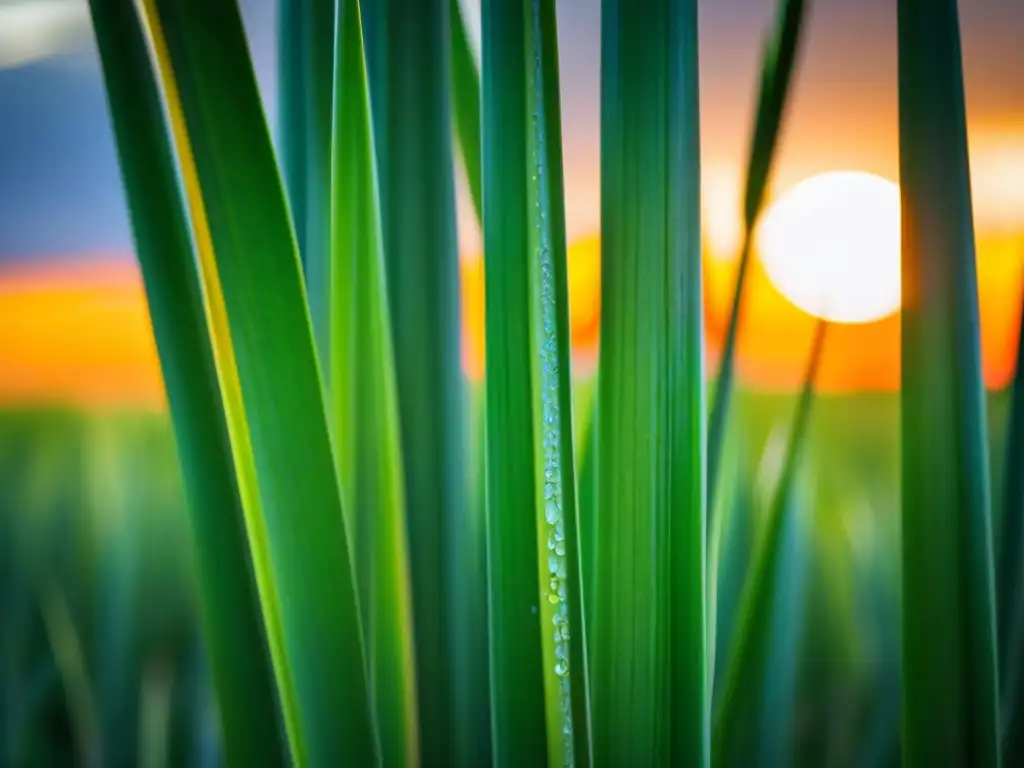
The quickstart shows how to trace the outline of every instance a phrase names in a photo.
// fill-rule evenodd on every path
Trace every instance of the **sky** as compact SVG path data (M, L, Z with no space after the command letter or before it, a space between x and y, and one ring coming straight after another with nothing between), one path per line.
M13 49L12 41L25 37L26 21L5 40L3 28L15 29L11 8L32 5L37 9L37 28L57 28L38 48L69 52L24 63L15 53L0 60L0 260L130 253L131 241L98 65L82 0L0 0L0 51ZM896 177L896 20L893 0L817 0L812 3L776 179L781 188L817 171L852 168ZM714 239L727 244L730 225L735 219L761 47L773 12L774 0L713 0L700 3L703 174L707 197L705 208ZM976 186L998 187L1002 161L987 158L996 151L1016 153L1015 162L1024 169L1024 57L1019 56L1019 40L1024 31L1024 4L1005 0L972 0L961 3L966 86L972 142L980 148L975 168ZM599 0L558 0L569 237L583 236L598 230ZM276 10L272 0L243 0L243 12L269 116L276 110L275 36ZM462 195L460 233L464 251L480 246L471 213ZM980 224L1014 216L978 203ZM479 7L464 1L471 27L479 27Z
M83 266L132 261L132 243L99 69L84 0L0 0L0 276L34 265L77 263ZM774 179L776 192L820 171L855 169L897 179L896 13L894 0L809 0L810 11ZM978 248L980 260L1007 260L1005 238L1024 233L1024 61L1018 43L1024 33L1024 3L1013 0L965 0L960 5L975 211L979 238L994 238L1004 245ZM704 211L708 244L721 265L710 268L709 306L727 297L731 259L738 245L739 200L761 51L775 8L775 0L705 0L699 4ZM570 241L585 241L599 229L599 112L600 0L557 0L563 122L567 228ZM275 1L240 0L271 128L276 108ZM982 305L997 306L1002 325L994 345L1007 349L1019 282L1015 275L998 296L982 296ZM459 248L467 261L479 253L480 235L464 188L459 184ZM771 308L775 321L793 314L765 288L759 302ZM479 36L479 5L473 0L462 0L472 35ZM1000 266L983 280L1006 281L1006 267ZM753 339L749 355L771 347ZM791 316L790 332L806 319ZM770 373L776 364L769 360L760 367ZM0 370L5 366L0 338Z

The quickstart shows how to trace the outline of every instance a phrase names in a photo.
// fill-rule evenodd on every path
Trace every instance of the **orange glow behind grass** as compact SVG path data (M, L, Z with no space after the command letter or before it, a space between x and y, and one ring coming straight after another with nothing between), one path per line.
M121 258L89 259L41 265L22 264L0 268L0 400L4 406L48 403L155 410L165 408L164 393L141 280L135 262ZM798 386L816 321L789 302L773 287L756 258L752 263L745 312L738 345L740 375L749 386L767 389L791 389ZM984 375L989 388L1002 388L1010 381L1014 367L1021 297L1024 236L980 240L978 266ZM899 385L899 314L875 323L832 326L818 377L821 391L895 390ZM597 237L577 241L570 249L570 318L576 371L585 375L595 370L599 340L600 292L600 245ZM462 261L463 364L471 379L479 381L484 369L484 268L480 257ZM732 290L736 261L709 257L704 260L709 375L714 372Z

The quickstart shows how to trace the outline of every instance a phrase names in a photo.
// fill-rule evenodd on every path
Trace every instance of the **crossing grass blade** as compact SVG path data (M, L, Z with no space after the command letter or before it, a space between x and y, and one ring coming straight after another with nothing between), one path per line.
M369 97L358 0L346 0L338 6L334 70L334 104L332 162L331 330L330 334L333 431L352 538L359 543L356 572L361 601L371 690L384 765L418 765L419 749L412 623L412 602L405 523L405 502L397 401L382 245Z
M216 688L227 763L237 766L259 760L283 759L287 751L260 604L254 571L265 564L250 554L242 498L237 482L228 431L189 233L185 206L180 193L157 80L146 45L144 29L132 2L94 0L91 7L125 190L174 429L194 537L206 645Z
M1001 728L1004 761L1010 765L1024 759L1024 710L1022 706L1020 677L1024 660L1021 650L1024 637L1024 614L1022 610L1022 596L1024 585L1024 299L1022 299L1015 374L1011 387L1011 404L1003 470L1002 511L998 538L997 625L1000 678Z
M487 669L478 656L455 653L464 631L457 612L485 613L484 591L473 588L452 564L483 560L479 527L467 494L466 399L461 363L461 320L454 181L448 0L371 0L364 4L367 43L384 232L384 247L400 409L413 595L423 763L451 765L454 749L474 751L481 736L455 718L455 700L480 701L485 695Z
M902 556L903 759L908 768L939 765L999 766L997 677L987 440L980 358L978 299L958 14L956 1L898 0L900 167L902 214Z
M299 762L371 764L378 754L368 692L358 608L341 502L295 239L235 0L155 0L154 18L166 39L170 72L177 86L208 222L241 391L280 614L287 667L294 681L299 730L293 741L293 759Z
M281 0L279 7L278 37L279 137L281 165L304 273L314 333L323 373L327 373L330 314L330 168L335 0Z
M554 3L548 0L520 3L513 0L488 0L483 5L484 105L483 160L487 359L486 394L488 537L494 761L499 765L589 765L591 758L584 631L578 544L560 118Z
M706 663L704 397L697 24L697 3L693 0L659 0L640 7L620 0L604 0L602 7L602 278L602 326L598 390L597 539L592 668L594 750L596 765L706 765L709 757Z
M483 220L481 169L481 122L480 79L458 0L449 0L450 36L452 76L452 93L453 113L465 172L474 207L479 222Z
M765 194L775 157L795 62L806 14L805 9L810 0L779 0L773 30L764 51L755 120L747 168L744 198L744 232L726 333L708 425L708 469L707 515L713 515L735 372L735 351L743 304L743 298L753 243L753 233L764 203Z
M813 401L815 376L819 367L828 324L822 319L817 326L778 481L758 543L751 572L747 577L740 606L735 637L732 641L720 696L716 694L712 728L712 756L715 765L740 765L750 760L748 739L754 736L746 726L768 716L766 708L779 706L760 697L773 645L773 614L778 601L779 573L792 565L786 561L791 553L785 542L786 530L793 512L793 493Z
M714 526L709 532L708 567L709 579L714 579L714 589L709 589L709 675L713 702L715 692L723 683L729 659L729 645L734 636L742 593L754 552L754 513L752 479L748 466L746 445L740 444L728 456L722 470L727 486L720 498L720 512L713 518Z

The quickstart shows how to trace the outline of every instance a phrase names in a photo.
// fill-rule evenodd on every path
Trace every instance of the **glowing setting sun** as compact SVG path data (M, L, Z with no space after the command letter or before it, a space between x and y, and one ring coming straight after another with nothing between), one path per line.
M900 202L898 186L876 175L858 172L839 171L817 175L798 184L787 191L769 208L758 231L757 246L769 280L791 302L808 314L835 322L862 323L877 321L895 312L900 304Z

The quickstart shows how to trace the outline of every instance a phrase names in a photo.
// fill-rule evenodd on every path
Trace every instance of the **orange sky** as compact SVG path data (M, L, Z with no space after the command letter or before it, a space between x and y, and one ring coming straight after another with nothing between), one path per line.
M109 258L45 265L20 264L0 272L0 404L57 403L162 409L164 397L140 276L133 262ZM741 376L752 386L771 389L792 387L798 384L815 322L778 294L754 259L738 351ZM1018 329L1024 237L994 236L979 240L979 290L981 298L984 372L988 386L1004 387L1012 375ZM823 390L836 392L899 387L899 318L895 316L866 325L834 325L826 342L819 383ZM599 243L595 237L578 240L570 250L571 319L578 366L592 371L598 339L600 291ZM464 364L475 378L482 369L483 273L479 258L463 259ZM735 260L708 257L706 261L706 311L710 370L715 364L734 276Z

